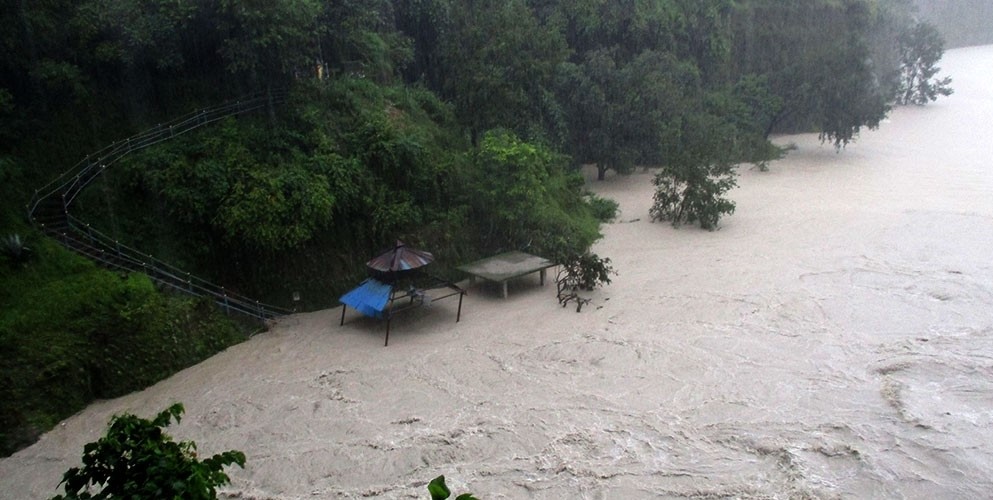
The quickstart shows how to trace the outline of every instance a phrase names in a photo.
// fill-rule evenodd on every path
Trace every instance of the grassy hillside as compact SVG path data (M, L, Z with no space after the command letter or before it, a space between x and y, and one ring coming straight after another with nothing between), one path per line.
M14 261L6 253L0 260L0 333L0 454L6 455L27 444L62 419L78 411L95 398L115 397L145 387L244 339L248 331L222 315L212 305L158 293L148 278L142 275L122 275L104 270L45 239L30 236L26 242L33 251L30 259L22 262Z

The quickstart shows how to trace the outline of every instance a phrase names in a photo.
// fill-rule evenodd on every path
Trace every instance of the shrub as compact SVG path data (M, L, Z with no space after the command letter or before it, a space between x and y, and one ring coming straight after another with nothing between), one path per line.
M656 188L650 213L653 220L668 220L675 226L690 223L698 222L703 229L715 230L721 216L734 213L735 203L722 195L737 185L734 175L729 166L707 165L688 170L684 169L663 168L652 180Z
M599 221L605 223L612 221L616 217L619 205L615 200L601 197L592 193L587 193L587 202L591 208L593 216Z
M100 498L158 498L217 499L216 487L229 484L230 479L223 471L224 467L234 464L244 468L245 454L235 450L223 452L201 461L197 459L196 445L193 441L176 442L162 430L174 419L179 424L184 408L179 402L160 413L151 421L129 414L114 416L105 437L84 446L82 468L73 467L66 472L60 485L64 485L65 495L56 495L52 500ZM89 490L98 486L101 490L94 495Z
M573 255L562 262L563 274L576 286L585 290L591 290L602 285L611 284L610 275L616 275L609 258L602 258L593 253L588 252L581 255Z

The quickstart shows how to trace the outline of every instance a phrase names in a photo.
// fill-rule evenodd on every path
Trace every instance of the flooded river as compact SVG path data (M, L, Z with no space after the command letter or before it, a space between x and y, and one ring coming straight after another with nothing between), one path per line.
M382 325L356 318L339 328L340 309L301 314L281 321L274 329L138 394L98 403L68 420L34 446L0 462L0 499L51 497L63 471L78 462L83 443L99 438L111 413L129 411L148 416L179 400L189 413L173 435L198 441L202 455L236 447L248 455L247 469L233 471L228 495L239 498L427 498L425 482L443 473L457 492L471 491L481 498L989 498L993 491L993 46L950 50L941 65L954 79L955 94L929 106L896 108L888 121L839 153L810 135L778 138L798 148L765 172L743 168L734 197L738 210L715 232L650 223L651 174L614 177L591 187L622 204L618 221L605 227L595 251L612 259L619 274L581 313L558 307L551 288L529 278L513 284L506 300L495 289L474 288L466 299L461 322L454 323L455 304L440 303L394 323L389 348L382 348Z
M993 47L950 50L942 65L955 79L955 96L929 106L897 108L877 132L864 133L857 143L839 153L808 135L781 138L799 147L767 173L745 171L735 194L737 211L716 234L692 234L684 229L660 237L653 227L613 225L601 249L605 255L620 255L619 269L653 268L655 272L619 277L617 286L639 290L627 299L643 307L655 323L629 342L646 342L658 351L660 380L646 379L635 385L660 406L622 426L651 450L660 465L635 483L652 494L686 493L672 484L699 485L702 493L726 496L909 498L988 498L993 492L993 90ZM651 200L644 199L624 217L643 216ZM644 371L634 361L622 370L632 376ZM624 324L610 326L610 333L625 332Z

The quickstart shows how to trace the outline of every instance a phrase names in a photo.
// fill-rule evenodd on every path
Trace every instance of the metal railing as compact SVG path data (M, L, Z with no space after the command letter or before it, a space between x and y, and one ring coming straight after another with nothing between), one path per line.
M110 268L144 273L162 287L197 297L209 297L227 312L243 314L261 320L269 319L292 313L287 309L263 303L230 291L220 286L181 270L150 255L123 244L70 214L70 207L80 193L110 166L131 153L171 139L224 118L271 107L285 102L287 94L284 90L250 96L246 98L199 110L164 124L160 124L132 137L114 143L87 157L34 193L27 207L29 219L44 232L70 250Z

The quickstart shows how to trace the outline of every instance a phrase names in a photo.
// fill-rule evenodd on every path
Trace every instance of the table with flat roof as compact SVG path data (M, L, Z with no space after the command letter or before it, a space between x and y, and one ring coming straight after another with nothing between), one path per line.
M512 279L520 277L536 272L540 272L540 283L544 285L547 269L556 266L557 264L544 258L519 251L512 251L476 261L457 268L470 275L470 285L474 284L476 277L481 278L501 285L501 294L503 298L507 298L507 282Z

